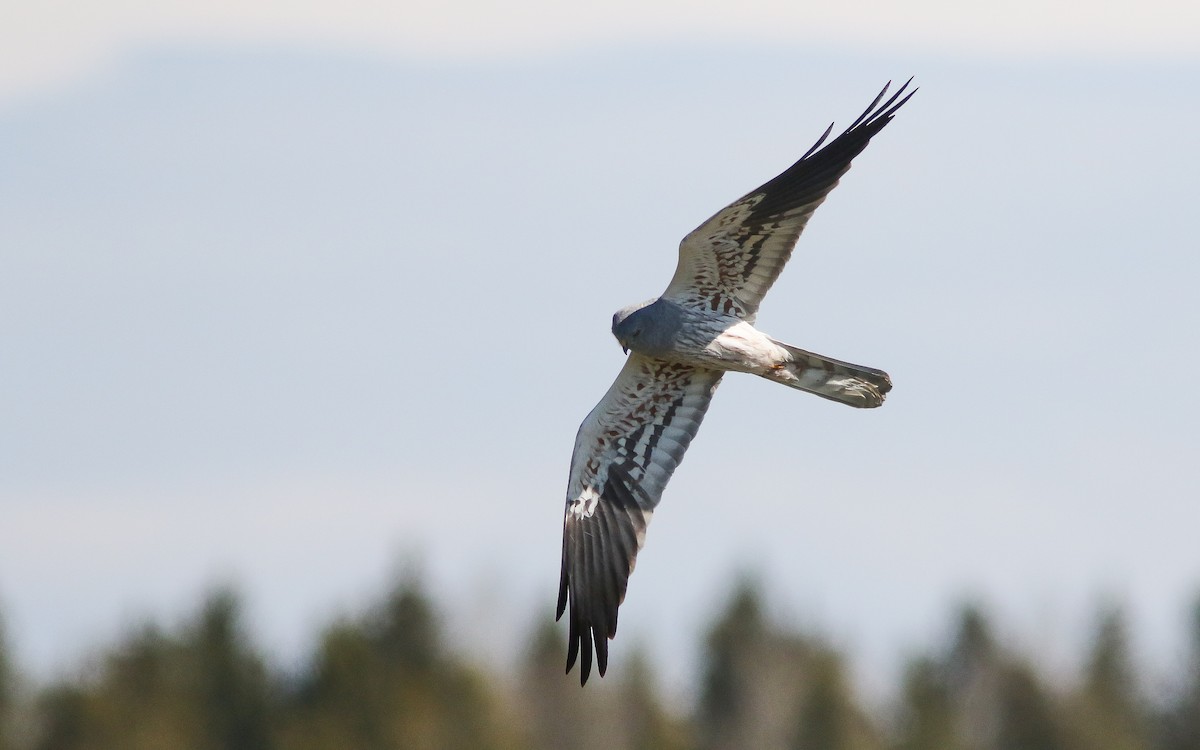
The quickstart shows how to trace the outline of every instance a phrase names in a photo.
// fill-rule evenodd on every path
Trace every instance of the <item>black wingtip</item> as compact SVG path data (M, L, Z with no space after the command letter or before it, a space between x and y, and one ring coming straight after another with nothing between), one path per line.
M580 678L581 687L585 685L590 676L592 665L592 651L590 646L586 646L581 649Z
M856 120L847 128L846 132L849 132L867 120L876 107L879 102L887 92L893 81L889 80L883 87L874 99Z
M601 678L606 674L609 662L609 640L616 635L620 606L624 599L628 581L648 520L645 508L654 506L622 463L613 463L609 467L599 502L591 515L575 515L568 512L564 527L563 563L557 607L558 616L567 615L569 626L566 673L578 665L580 669L580 686L587 685L594 663Z
M560 621L566 609L568 601L568 578L566 566L564 563L560 577L560 585L557 603L555 621Z
M826 130L807 152L800 158L801 161L812 155L826 140L832 131L835 123L831 123Z
M914 95L917 89L908 90L914 78L911 77L888 97L893 82L886 83L869 105L846 130L835 138L827 140L831 130L827 129L815 145L790 167L746 196L760 196L751 209L748 221L766 221L777 214L808 204L815 208L849 168L851 162L891 120L896 111Z
M597 629L593 629L593 633L598 671L601 678L605 675L608 663L608 638Z
M881 105L880 103L892 85L891 79L886 83L871 103L844 133L849 133L861 126L869 126L881 120L886 123L903 104L907 102L918 89L914 88L905 95L915 76L911 76Z
M893 81L887 81L874 99L852 124L844 131L843 135L848 134L861 126L868 126L879 120L887 121L891 119L895 112L919 90L915 88L900 99L916 76L911 76L908 80L894 92L890 98L880 106L880 103L892 85ZM834 126L832 123L814 145L798 161L803 161L813 155L827 139Z
M876 114L871 119L889 118L906 102L919 90L915 88L905 96L897 102L897 101L908 88L915 76L912 76L878 109Z
M569 627L568 650L566 666L566 673L569 673L572 668L575 664L579 653L579 647L578 624L575 618L571 617L569 623Z

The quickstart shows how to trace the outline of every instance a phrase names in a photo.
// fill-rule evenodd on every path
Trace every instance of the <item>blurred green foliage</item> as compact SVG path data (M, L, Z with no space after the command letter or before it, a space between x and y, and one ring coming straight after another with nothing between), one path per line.
M537 622L511 674L475 665L444 643L442 621L418 577L408 576L368 612L332 623L320 635L305 668L293 673L273 667L248 637L238 596L226 589L211 592L183 625L168 631L152 623L126 635L68 677L37 687L19 678L0 620L0 750L208 750L541 749L716 750L748 748L791 750L1200 750L1200 602L1189 625L1190 652L1167 687L1149 694L1130 652L1126 620L1115 605L1101 608L1076 678L1051 680L1033 659L1000 644L984 611L971 605L958 612L944 648L912 657L889 705L866 707L856 693L843 656L823 639L784 627L767 616L758 587L744 580L708 627L695 706L672 705L664 698L648 656L627 640L630 653L602 682L583 688L563 673L563 635L552 621Z

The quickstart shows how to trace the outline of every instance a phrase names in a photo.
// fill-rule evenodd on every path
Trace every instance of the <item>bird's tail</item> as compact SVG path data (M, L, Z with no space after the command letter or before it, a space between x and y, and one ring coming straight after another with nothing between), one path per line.
M777 367L762 374L769 379L835 401L859 408L873 408L881 405L892 386L889 376L883 371L836 360L806 351L778 341L771 341L788 352L788 357Z

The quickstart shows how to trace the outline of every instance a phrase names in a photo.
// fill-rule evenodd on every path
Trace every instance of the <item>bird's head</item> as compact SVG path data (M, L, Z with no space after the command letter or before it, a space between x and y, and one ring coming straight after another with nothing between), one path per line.
M670 348L669 337L677 326L676 315L672 315L673 310L665 309L666 303L657 299L652 299L641 303L625 307L615 313L612 322L612 332L626 354L631 350L653 355Z
M641 335L641 330L633 316L638 308L624 308L613 314L612 327L612 333L620 344L624 353L628 354L631 342L635 342Z

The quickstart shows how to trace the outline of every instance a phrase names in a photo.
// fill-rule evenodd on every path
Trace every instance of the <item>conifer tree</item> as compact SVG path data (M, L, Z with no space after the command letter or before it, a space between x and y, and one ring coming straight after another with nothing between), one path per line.
M1097 615L1096 625L1080 688L1074 699L1073 730L1078 745L1089 750L1149 750L1148 721L1129 648L1124 616L1120 608L1111 605L1102 608Z

